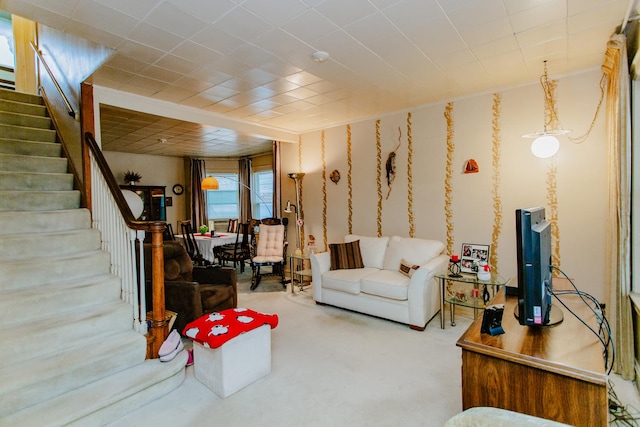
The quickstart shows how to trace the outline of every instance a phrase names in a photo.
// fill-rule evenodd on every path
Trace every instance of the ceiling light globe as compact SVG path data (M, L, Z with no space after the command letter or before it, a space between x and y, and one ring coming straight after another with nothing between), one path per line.
M551 157L557 153L559 149L559 142L557 138L553 136L549 135L544 135L539 137L534 140L531 146L531 150L534 155L539 158L547 158Z

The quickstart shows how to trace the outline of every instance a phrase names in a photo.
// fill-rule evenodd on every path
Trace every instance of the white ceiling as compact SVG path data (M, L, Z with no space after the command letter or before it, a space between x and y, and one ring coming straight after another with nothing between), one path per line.
M637 9L634 0L139 0L0 0L0 8L115 49L115 55L91 77L94 84L203 110L270 129L301 133L408 109L429 103L537 81L543 70L543 60L548 60L550 78L601 65L608 38ZM216 153L210 132L200 130L207 143L195 135L185 151L193 155L233 155L238 147L245 153L265 142L237 132L226 139L240 138L243 142L222 144ZM174 155L182 149L168 136L163 148L154 143L156 154ZM325 50L331 57L323 63L313 61L312 53ZM109 144L126 138L122 131ZM145 152L144 143L134 152ZM152 135L153 142L164 137Z

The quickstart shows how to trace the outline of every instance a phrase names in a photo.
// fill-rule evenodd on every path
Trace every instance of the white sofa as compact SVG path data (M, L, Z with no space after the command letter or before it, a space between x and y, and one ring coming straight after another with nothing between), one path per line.
M427 324L438 312L440 304L439 282L433 275L445 272L448 266L448 256L442 254L445 245L440 241L395 236L389 237L372 237L353 235L346 235L344 241L346 243L358 240L364 268L330 270L331 262L330 252L311 254L313 296L316 303L335 306L407 324L413 329L423 331ZM399 268L402 260L420 267L409 277L399 272Z

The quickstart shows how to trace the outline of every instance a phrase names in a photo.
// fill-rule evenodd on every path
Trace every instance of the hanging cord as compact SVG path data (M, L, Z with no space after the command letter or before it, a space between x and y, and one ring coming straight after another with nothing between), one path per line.
M594 127L602 105L605 95L605 91L607 84L607 80L606 75L607 74L603 73L600 80L600 86L601 96L596 109L594 116L590 125L586 133L580 137L574 138L567 135L567 137L572 143L579 144L585 141L589 136L591 132Z

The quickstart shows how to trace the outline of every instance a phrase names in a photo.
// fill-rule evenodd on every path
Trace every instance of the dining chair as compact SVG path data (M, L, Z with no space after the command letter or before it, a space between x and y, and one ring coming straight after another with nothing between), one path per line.
M197 244L191 223L188 219L187 221L181 221L180 223L181 233L184 239L187 252L192 260L196 265L205 265L209 264L209 261L205 260L201 253Z
M166 227L163 234L163 240L166 241L174 241L176 240L174 232L171 224L170 223L166 223Z
M235 269L239 263L241 273L244 273L245 265L245 261L251 259L249 223L244 223L238 225L236 240L235 244L220 246L216 254L219 264L226 265L226 262L232 262Z

